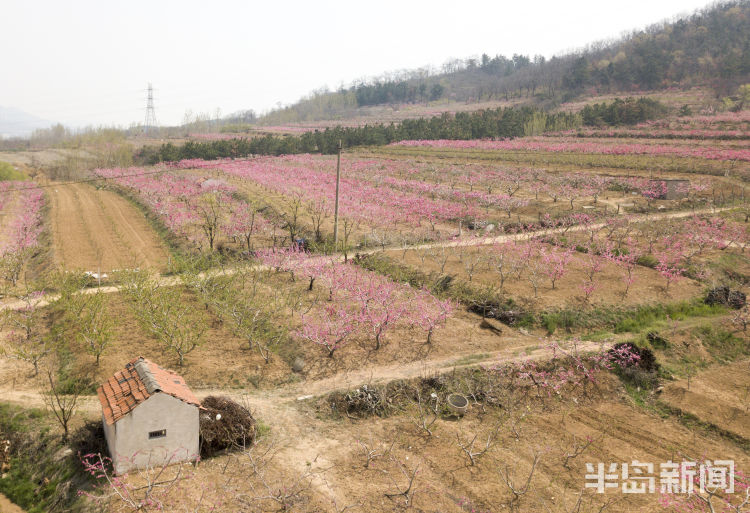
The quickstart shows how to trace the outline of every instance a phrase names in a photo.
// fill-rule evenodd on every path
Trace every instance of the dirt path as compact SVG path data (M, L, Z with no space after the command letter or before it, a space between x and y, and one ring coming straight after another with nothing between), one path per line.
M600 229L605 226L605 222L589 226L578 225L565 229L558 228L552 229L546 229L516 234L510 234L491 237L452 240L440 242L410 246L410 249L420 250L441 247L481 246L520 240L527 240L538 236L566 232L574 232L592 228ZM722 208L675 212L660 214L652 214L632 216L633 222L644 221L652 221L681 218L720 212L733 209L735 207L724 207ZM0 311L23 308L26 304L22 301L7 301L0 305ZM106 286L100 288L84 289L80 293L93 293L100 291L107 293L119 292L119 286ZM179 278L166 276L159 279L162 286L173 286L182 282ZM359 251L360 255L372 254L380 252L382 248L374 248L369 250ZM47 300L43 300L38 303L40 307L45 306L55 300L56 296L52 295ZM220 274L233 274L233 269L226 269ZM387 246L385 250L392 249L404 250L403 247L391 247ZM153 232L141 232L144 240L146 233L151 234ZM96 269L95 264L87 270ZM98 193L103 193L108 191L94 191ZM165 256L161 262L166 262ZM339 255L342 260L345 256ZM102 270L107 269L103 265Z
M4 495L0 494L0 513L24 513L24 510L15 504L11 502Z
M515 362L527 359L542 360L550 357L550 351L537 345L525 347L516 347L479 355L471 352L456 353L450 356L436 359L427 359L406 363L396 363L379 366L374 366L319 379L302 381L268 390L228 388L197 388L193 390L200 399L212 395L225 395L237 400L248 398L254 408L269 409L271 420L284 403L293 403L302 398L325 395L336 390L343 390L366 383L370 384L385 383L395 380L408 379L439 373L444 373L454 368ZM0 390L0 396L4 401L31 407L45 407L43 399L39 391L27 389L16 389L4 383ZM98 412L99 404L96 396L86 396L79 401L79 411L88 412ZM578 344L578 351L587 352L600 350L609 346L605 343L586 342Z
M55 262L67 269L77 269L96 272L101 266L102 272L131 267L145 267L163 270L168 259L168 251L142 213L121 197L111 191L99 190L85 183L48 188L51 207L51 216Z
M514 234L501 235L493 237L482 237L462 239L425 244L409 247L416 250L444 247L479 246L531 239L540 236L561 233L582 231L592 229L600 229L606 226L605 222L588 225L577 225L567 228L556 228L544 229ZM643 214L631 216L632 222L649 221L684 218L699 215L712 214L733 209L737 207L723 207L719 208L690 211L682 211L659 214ZM363 254L379 252L380 248L359 253ZM402 248L386 248L390 249L404 249Z

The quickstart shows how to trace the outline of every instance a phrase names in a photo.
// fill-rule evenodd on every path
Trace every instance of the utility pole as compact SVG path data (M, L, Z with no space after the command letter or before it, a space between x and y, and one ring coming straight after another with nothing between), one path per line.
M339 203L340 177L340 166L342 146L342 142L343 141L339 140L338 147L337 159L336 180L335 201L334 218L334 252L338 246L338 225Z

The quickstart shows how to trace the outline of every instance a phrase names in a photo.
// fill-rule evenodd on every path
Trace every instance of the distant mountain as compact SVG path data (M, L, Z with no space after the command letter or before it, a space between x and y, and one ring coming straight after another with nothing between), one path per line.
M52 125L53 123L12 107L4 107L0 106L0 138L21 137L29 136L33 130L41 128L46 128Z
M583 50L549 58L521 54L492 56L485 54L477 58L459 59L447 62L439 72L423 69L402 72L397 78L387 75L383 78L357 83L334 92L315 92L290 106L270 112L257 120L262 125L331 119L343 119L361 114L362 107L385 105L414 104L449 100L465 102L502 101L533 103L550 107L582 96L698 86L710 86L717 96L725 96L750 79L750 0L728 0L712 4L687 16L647 27L610 42L593 43Z

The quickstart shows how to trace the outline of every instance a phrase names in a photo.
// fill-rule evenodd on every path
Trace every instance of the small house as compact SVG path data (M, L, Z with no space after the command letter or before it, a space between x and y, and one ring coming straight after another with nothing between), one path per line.
M140 356L128 363L125 368L117 372L99 387L97 391L101 405L105 436L115 472L121 474L135 468L141 468L198 459L199 451L199 402L182 377Z

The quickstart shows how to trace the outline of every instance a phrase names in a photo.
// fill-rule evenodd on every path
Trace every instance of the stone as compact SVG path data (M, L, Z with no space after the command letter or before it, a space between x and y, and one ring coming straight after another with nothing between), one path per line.
M56 452L54 456L54 460L56 461L60 461L73 454L73 453L72 449L68 448L63 448Z
M305 364L304 360L300 357L296 357L293 361L291 367L293 371L298 373L303 371Z

